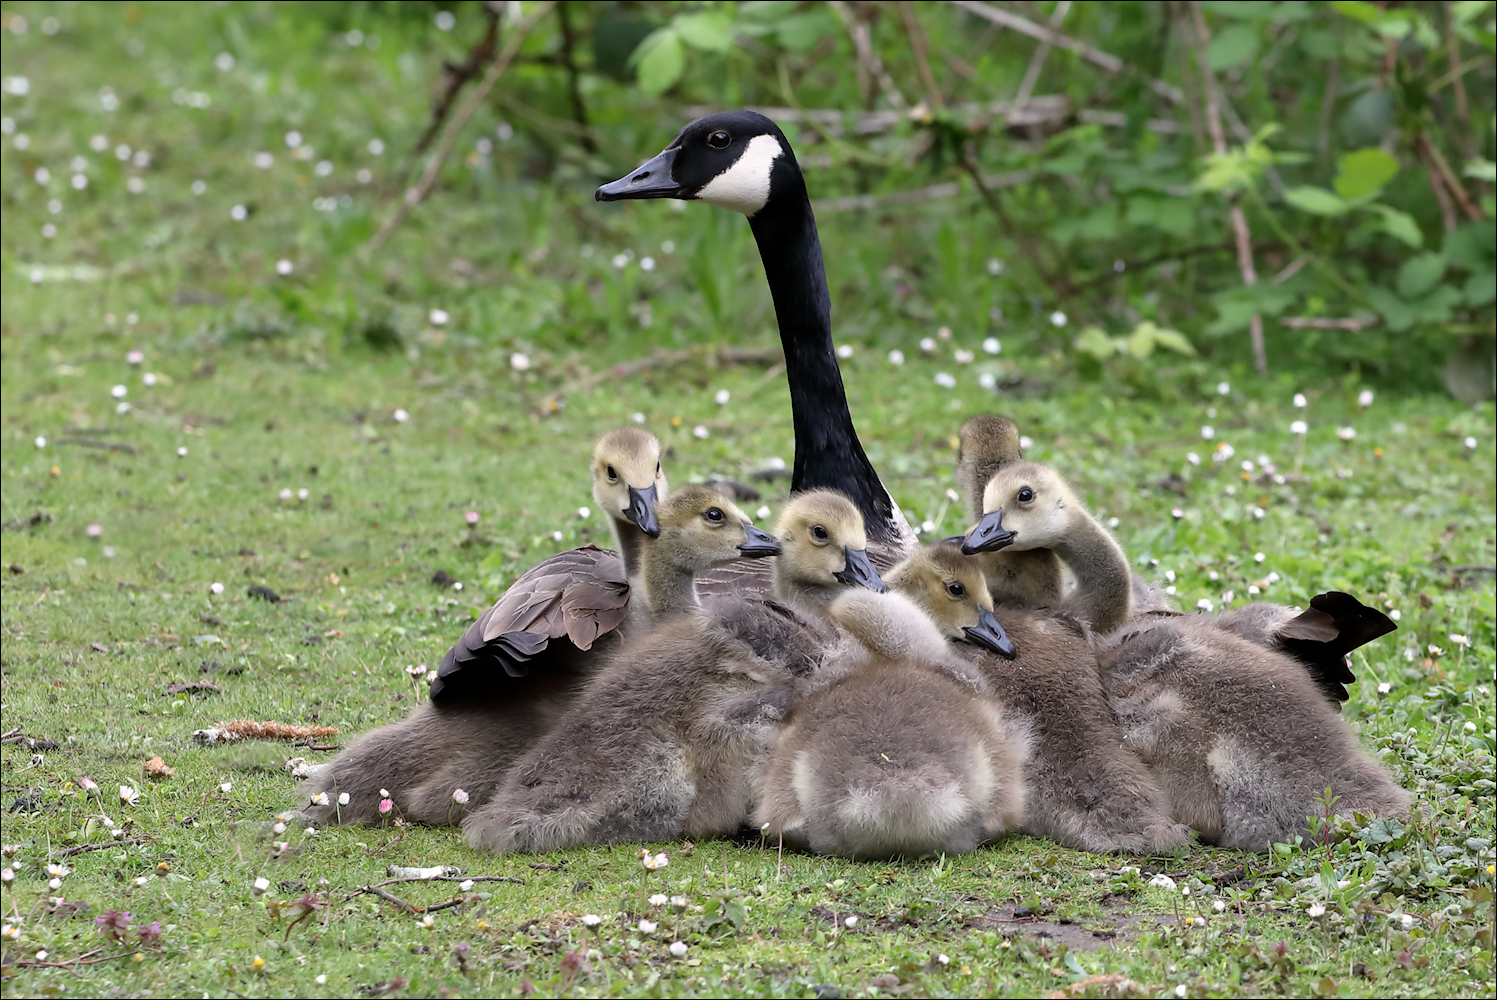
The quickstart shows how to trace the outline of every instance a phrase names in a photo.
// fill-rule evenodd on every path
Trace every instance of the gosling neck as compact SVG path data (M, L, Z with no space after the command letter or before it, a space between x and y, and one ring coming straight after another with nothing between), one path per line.
M700 602L695 583L694 569L679 565L664 552L653 549L646 553L643 563L640 582L644 597L644 605L652 618L661 618L667 615L699 606ZM656 540L654 544L659 547L661 540Z
M1070 567L1076 578L1076 600L1095 632L1102 633L1111 631L1124 623L1130 617L1132 608L1132 582L1126 554L1116 540L1088 514L1079 510L1070 531L1052 548L1056 555Z
M834 489L847 495L862 513L871 539L899 545L902 541L892 501L866 455L854 427L832 340L829 296L821 245L804 180L792 161L775 166L788 172L774 201L749 219L773 298L785 358L796 447L791 492L796 493L818 488Z
M634 523L622 517L609 513L609 520L614 538L615 547L623 562L626 578L631 581L637 580L641 572L642 549L648 538Z

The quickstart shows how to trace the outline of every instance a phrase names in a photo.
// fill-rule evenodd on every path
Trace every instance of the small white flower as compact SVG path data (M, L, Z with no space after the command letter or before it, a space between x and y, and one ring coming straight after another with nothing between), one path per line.
M651 272L656 268L656 263L653 257L646 256L640 259L641 270L647 272Z
M119 785L119 797L122 802L127 805L135 805L139 803L140 797L139 791L133 787L128 785Z
M1254 553L1253 558L1254 563L1263 563L1266 559L1266 553L1259 551Z
M683 895L675 895L670 898L670 903L673 908L680 910L685 909L688 902L687 897Z
M122 384L116 384L111 390L111 394L113 397L118 399L123 398L128 394L128 388Z
M296 492L296 494L298 501L305 502L310 497L310 491L306 488L299 488Z
M452 799L455 804L463 805L468 803L470 799L469 793L465 790L461 788L456 788L452 794Z
M998 383L997 376L991 372L980 372L978 379L978 383L980 387L986 390L991 391L995 390Z
M1162 873L1154 875L1147 884L1151 887L1161 887L1173 892L1177 889L1177 884L1172 878Z
M1114 529L1120 525L1120 519L1115 516L1108 518L1107 524L1109 528Z
M459 887L461 891L466 892L471 891L476 884L474 880L470 879L466 879L459 883Z
M1001 275L1005 269L1005 262L996 258L992 258L988 260L986 265L988 273L993 276Z
M39 449L44 449L47 445L47 440L45 436L38 435L34 440L35 447Z
M207 187L205 181L198 179L192 182L190 186L190 192L195 196L202 196L206 191Z
M1253 461L1244 459L1240 465L1242 471L1250 473L1254 470L1255 467Z
M941 340L950 340L952 336L952 332L948 326L940 326L937 331L937 337Z
M428 913L420 917L418 922L422 928L427 929L433 928L435 924L435 919L434 915Z
M924 353L930 354L935 352L937 344L934 338L928 337L920 339L919 346Z
M15 877L14 868L7 866L0 870L0 882L7 883L11 883Z
M1202 598L1197 601L1196 606L1199 610L1210 613L1213 610L1214 606L1212 601L1207 598ZM1212 574L1212 578L1215 579L1215 574Z
M1210 425L1203 425L1200 429L1200 435L1203 440L1211 440L1215 438L1215 429Z
M1279 574L1275 571L1271 571L1266 578L1267 582L1272 583L1277 583L1281 578Z
M97 523L90 523L85 529L85 533L88 537L95 538L102 536L103 529L101 524Z
M285 276L291 274L295 268L293 262L288 259L281 259L276 262L275 269L278 275Z
M1468 635L1457 633L1451 633L1450 638L1451 642L1457 646L1470 647L1472 643Z
M1001 353L1001 344L998 338L994 337L988 337L983 342L982 347L985 353L992 355L996 355Z
M555 530L552 534L553 539L555 542L560 543L564 541L564 533L559 530Z
M324 159L318 162L314 168L314 175L321 177L325 177L330 175L334 169L333 163L329 160Z
M1370 389L1364 389L1358 394L1357 401L1362 408L1366 408L1371 406L1374 400L1374 392Z
M289 488L282 488L278 494L278 498L283 501L288 501L292 498L293 494L292 490Z
M902 366L905 362L905 356L903 352L897 348L889 351L887 357L888 361L897 366Z
M86 189L88 185L88 177L82 173L73 175L71 179L71 186L76 190L80 191Z
M381 139L377 138L372 138L367 145L367 149L370 154L376 156L382 155L385 149L385 145Z
M1308 430L1308 426L1305 421L1299 420L1291 422L1290 429L1291 433L1298 435L1302 435L1306 434Z
M147 372L142 375L142 383L148 387L154 387L158 381L158 376L152 372Z
M1338 428L1336 432L1339 439L1346 441L1350 441L1354 439L1357 433L1354 427L1348 426Z
M209 588L211 594L218 595L224 593L224 585L220 582L212 582Z
M612 266L617 270L621 270L628 266L630 259L628 254L621 252L614 255L612 259Z
M1185 514L1183 509L1177 507L1171 509L1171 515L1176 521L1184 518Z
M1307 399L1303 393L1295 393L1292 400L1293 406L1296 408L1303 408L1307 407Z
M1049 319L1052 325L1058 328L1067 325L1068 319L1065 313L1057 310L1050 315Z
M337 800L337 804L340 806L345 806L349 805L350 799L349 793L343 792L338 795Z
M647 418L645 414L641 412L636 412L631 415L632 422L639 424L644 424Z
M1477 439L1473 436L1467 436L1464 440L1464 444L1467 449L1474 450L1477 446Z
M1409 930L1416 924L1416 918L1410 914L1403 914L1400 918L1400 924L1404 930Z
M934 382L939 386L945 389L952 389L957 385L955 377L948 373L944 372L938 372L934 377Z
M1194 452L1190 452L1185 456L1188 463L1194 466L1198 466L1200 463L1200 456Z
M1020 448L1026 450L1032 448L1034 445L1034 440L1026 435L1021 435L1020 440Z
M602 922L602 918L595 914L585 914L580 918L582 924L590 928L598 926Z
M1471 721L1466 721L1463 725L1463 730L1468 733L1473 733L1477 731L1477 725Z
M1191 896L1191 891L1189 886L1185 886L1180 889L1182 896L1187 897Z
M299 131L293 130L286 133L284 139L285 143L288 148L294 149L298 147L302 144L302 137Z
M851 358L854 352L854 347L850 344L842 344L836 347L836 354L838 358L845 360Z
M1230 383L1223 381L1216 386L1216 390L1219 395L1224 396L1230 395L1231 390Z
M731 400L731 393L726 389L719 389L714 396L714 400L720 407L725 405Z
M652 934L657 930L658 926L656 922L645 919L641 919L638 923L638 930L644 934Z
M260 169L269 169L274 163L274 156L267 151L256 152L253 158L253 162L256 167Z
M975 358L975 354L970 351L962 349L956 349L953 355L955 361L959 364L970 364Z
M848 929L855 928L858 923L860 918L856 915L850 915L845 918L843 922Z
M116 407L116 414L123 415L131 411L131 403L121 401Z
M696 425L693 429L692 433L695 438L703 440L707 439L710 435L709 429L704 425Z
M366 168L360 168L355 175L359 184L366 185L372 182L373 176L372 171Z
M755 513L755 520L764 520L770 517L772 513L771 508L767 505L761 505Z
M585 520L589 518L591 513L590 508L586 506L577 507L577 515L579 519Z
M60 889L62 883L60 878L54 877L48 881L48 887L55 891Z
M438 326L446 325L450 318L448 312L439 308L435 308L429 311L429 319L432 324Z
M688 947L683 941L675 941L669 946L668 950L671 955L676 958L683 958L687 953Z
M1214 901L1212 905L1215 912L1220 913L1225 911L1227 907L1226 901L1219 899Z
M64 866L53 863L45 866L45 873L50 877L54 877L58 878L65 877L70 874L70 870Z
M273 824L272 831L276 835L284 834L287 828L285 823L281 821L278 821Z
M652 855L646 852L642 862L644 867L648 870L658 870L668 867L669 863L668 855L663 852L655 855Z
M512 369L516 371L523 372L529 370L531 366L531 360L529 356L522 352L515 352L510 355L510 364Z
M936 957L936 961L943 966L949 964L950 960L949 956L943 953L939 953Z
M246 207L241 204L236 204L231 208L230 213L231 219L235 221L244 221L247 217L248 213Z
M1443 656L1445 651L1442 648L1435 644L1430 644L1426 647L1428 652L1431 657Z
M664 894L657 893L650 896L648 901L653 906L659 907L665 905L668 901L668 897Z
M380 788L379 793L381 798L390 798L390 792L384 788Z
M404 423L409 421L410 415L408 411L403 408L397 408L392 415L394 420L399 423Z
M268 878L262 876L256 878L252 884L252 891L254 895L258 896L263 894L269 890L271 884Z
M226 51L219 53L215 58L214 62L217 69L222 72L227 72L233 69L235 62L235 57L230 53Z
M324 974L319 974L314 978L314 982L318 985L325 985L327 981L327 976Z
M1187 996L1188 992L1187 986L1183 983L1176 986L1174 990L1175 997L1183 998Z
M1323 916L1326 911L1326 907L1320 903L1313 903L1307 909L1307 915L1312 918L1318 918Z

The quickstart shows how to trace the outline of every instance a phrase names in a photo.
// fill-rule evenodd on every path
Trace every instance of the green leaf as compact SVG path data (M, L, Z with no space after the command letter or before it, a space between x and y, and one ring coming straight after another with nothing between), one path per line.
M818 6L809 12L787 18L779 24L778 34L780 43L787 51L796 54L804 54L814 48L821 38L833 30L835 26L833 18L825 6Z
M1497 263L1497 232L1489 221L1469 222L1446 234L1441 253L1450 264L1473 273L1491 271Z
M1337 175L1334 181L1335 192L1343 199L1354 200L1373 194L1395 176L1399 169L1397 160L1390 154L1378 148L1367 148L1346 154L1340 158Z
M1213 38L1207 51L1207 61L1210 68L1218 71L1226 69L1252 59L1257 53L1259 48L1260 28L1255 24L1243 23L1229 26Z
M679 37L670 26L658 30L646 38L635 52L634 58L637 68L639 85L643 91L652 96L659 95L676 83L683 74L685 66L684 48Z
M1414 219L1406 213L1386 205L1378 204L1365 205L1368 210L1373 211L1382 218L1378 229L1416 249L1423 247L1423 234Z
M1463 303L1465 297L1462 290L1448 284L1441 284L1428 295L1411 304L1416 322L1426 323L1442 323L1450 320L1453 311Z
M1492 303L1497 296L1497 272L1489 272L1483 273L1474 273L1468 279L1464 287L1464 296L1467 303L1472 306L1482 306Z
M1412 326L1415 318L1412 310L1392 291L1380 285L1371 285L1365 289L1366 298L1382 316L1389 329L1394 332L1402 332Z
M1108 336L1101 328L1093 326L1085 328L1075 342L1076 349L1099 359L1105 359L1124 349L1123 343Z
M1369 25L1377 25L1383 17L1383 11L1373 4L1359 0L1333 0L1331 6L1338 12L1345 16Z
M732 47L732 23L727 15L719 12L706 12L691 14L684 14L675 18L672 26L683 42L701 51L722 52Z
M751 0L737 4L736 10L740 19L764 23L780 21L792 15L798 5L797 0Z
M1288 189L1283 194L1284 199L1296 208L1309 213L1326 216L1337 216L1345 214L1351 207L1337 195L1325 189L1307 185Z
M1447 262L1443 255L1436 253L1426 253L1410 259L1403 264L1399 271L1397 279L1397 290L1399 295L1406 300L1417 298L1432 290L1442 277L1447 267Z
M1153 336L1155 343L1159 346L1187 356L1195 356L1196 350L1187 337L1182 333L1174 329L1154 327Z
M1497 182L1497 162L1478 157L1465 164L1463 171L1465 176L1489 182Z

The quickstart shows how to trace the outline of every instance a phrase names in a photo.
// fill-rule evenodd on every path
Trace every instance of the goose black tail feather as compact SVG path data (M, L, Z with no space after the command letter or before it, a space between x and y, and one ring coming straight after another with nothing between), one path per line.
M1328 697L1339 704L1349 699L1347 686L1357 680L1346 659L1349 653L1396 629L1395 623L1381 612L1364 604L1349 594L1334 591L1317 595L1310 600L1311 607L1281 628L1278 634L1279 640L1292 656L1305 665L1317 686Z

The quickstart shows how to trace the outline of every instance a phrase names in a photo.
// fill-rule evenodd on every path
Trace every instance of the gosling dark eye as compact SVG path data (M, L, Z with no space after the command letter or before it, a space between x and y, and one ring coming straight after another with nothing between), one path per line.
M731 142L731 138L727 132L719 130L712 133L708 136L708 143L712 148L719 149L726 148Z
M618 478L615 468L610 463L606 468L606 473L607 477L610 482L616 482Z
M814 539L818 541L825 541L829 539L829 534L826 528L820 525L816 525L811 528L811 533Z
M725 515L721 509L714 507L705 511L704 516L708 522L715 523L722 523L725 519Z
M951 582L946 585L946 590L948 594L954 598L960 598L966 595L965 587L959 582Z
M1029 503L1034 501L1035 497L1035 492L1027 486L1020 489L1016 496L1017 500L1021 503Z
M660 463L658 461L655 473L657 478L663 476L663 471Z

